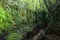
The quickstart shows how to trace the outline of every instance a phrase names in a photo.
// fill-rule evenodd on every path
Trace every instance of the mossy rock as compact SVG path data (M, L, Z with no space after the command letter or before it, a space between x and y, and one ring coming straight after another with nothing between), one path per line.
M7 36L7 40L21 40L23 38L22 35L21 35L17 33L12 33Z

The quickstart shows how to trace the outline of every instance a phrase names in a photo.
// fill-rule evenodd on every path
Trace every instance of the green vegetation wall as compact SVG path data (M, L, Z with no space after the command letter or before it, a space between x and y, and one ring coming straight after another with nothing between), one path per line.
M60 3L59 3L60 1L57 0L0 0L0 40L2 38L6 39L6 40L20 40L23 39L23 37L25 37L26 33L27 33L33 30L34 27L37 27L35 26L36 24L40 26L40 25L43 25L44 24L44 22L47 22L47 26L50 27L52 26L52 24L55 24L55 21L60 20L59 17L60 17L60 14L59 14L60 12L57 12L58 9L57 9L57 7ZM16 36L18 36L17 38ZM14 37L16 37L16 39ZM59 21L60 24L60 21ZM56 14L58 14L56 15ZM4 34L6 34L4 35ZM2 36L4 36L2 37ZM57 10L56 9L57 9ZM19 35L20 35L20 36ZM11 36L12 36L12 37Z

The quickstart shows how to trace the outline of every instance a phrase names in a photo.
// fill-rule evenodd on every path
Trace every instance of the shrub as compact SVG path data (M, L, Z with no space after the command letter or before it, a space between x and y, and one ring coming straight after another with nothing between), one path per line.
M7 36L7 40L21 40L22 39L22 35L21 35L17 33L12 33Z

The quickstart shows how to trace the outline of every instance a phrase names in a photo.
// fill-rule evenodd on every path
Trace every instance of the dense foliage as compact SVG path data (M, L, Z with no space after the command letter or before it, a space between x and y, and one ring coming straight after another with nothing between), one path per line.
M47 27L50 28L59 27L60 29L59 25L60 27L59 23L60 25L60 13L59 15L60 11L59 12L60 8L60 1L58 0L0 0L0 40L5 40L3 39L10 40L20 40L24 38L28 32L32 31L34 27L35 28L37 24L40 28L42 25L45 25L46 29Z

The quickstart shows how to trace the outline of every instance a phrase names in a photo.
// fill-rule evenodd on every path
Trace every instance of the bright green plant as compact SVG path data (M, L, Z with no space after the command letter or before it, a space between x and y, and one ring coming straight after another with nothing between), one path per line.
M7 32L14 24L14 22L12 18L11 14L3 9L2 5L0 5L0 27L3 31L5 29Z
M21 40L23 38L22 35L21 35L17 33L10 33L9 35L8 33L7 40Z

